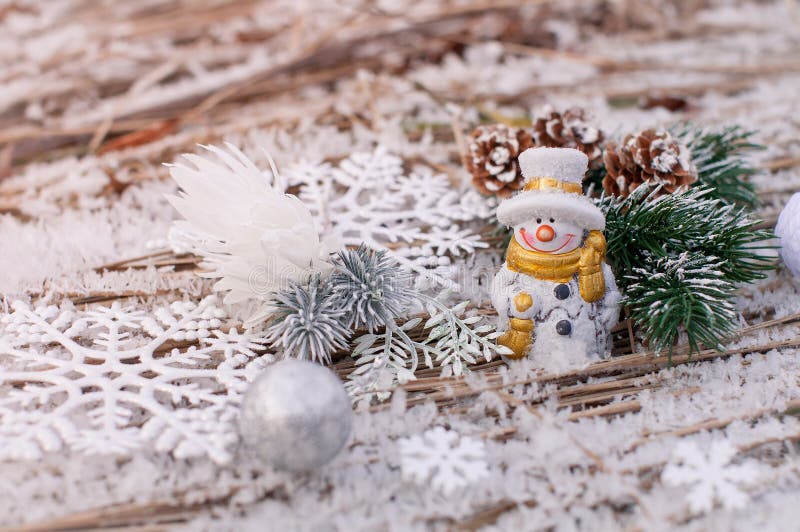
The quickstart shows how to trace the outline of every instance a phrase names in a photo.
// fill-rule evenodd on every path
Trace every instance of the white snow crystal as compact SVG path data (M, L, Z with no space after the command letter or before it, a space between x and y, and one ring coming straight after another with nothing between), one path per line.
M448 496L455 491L489 475L484 442L479 440L460 436L457 432L437 426L421 434L400 440L401 465L403 478L421 485L428 486Z
M691 510L696 513L711 511L716 501L728 509L742 509L750 499L740 486L754 484L760 476L757 464L753 460L736 465L731 463L737 452L733 444L725 439L712 441L710 447L702 449L693 441L681 441L677 444L670 460L662 474L662 481L671 486L689 487L686 496Z

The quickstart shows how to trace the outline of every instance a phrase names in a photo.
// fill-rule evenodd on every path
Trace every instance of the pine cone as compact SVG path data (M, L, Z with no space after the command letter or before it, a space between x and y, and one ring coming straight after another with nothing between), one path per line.
M502 124L496 125L480 126L473 131L466 158L467 167L473 177L472 181L475 187L485 194L495 194L501 197L507 197L524 186L524 180L517 161L518 155L533 144L530 136L524 129L512 128Z
M606 145L603 157L606 169L606 174L603 180L603 188L607 194L626 197L632 193L639 185L646 183L651 186L662 185L659 195L671 193L687 187L697 181L697 171L691 160L691 155L688 147L680 143L667 132L648 129L633 135L626 135L620 144L610 140Z
M586 122L584 109L574 108L561 112L555 111L549 106L545 106L534 115L532 130L532 135L535 146L572 148L580 150L588 156L590 169L598 168L602 163L602 144L605 137L602 131Z

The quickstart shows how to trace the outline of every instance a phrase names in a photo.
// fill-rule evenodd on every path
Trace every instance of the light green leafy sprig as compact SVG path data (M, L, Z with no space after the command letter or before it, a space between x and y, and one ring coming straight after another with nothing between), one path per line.
M435 299L420 294L420 298L425 300L428 312L431 316L424 325L424 329L431 329L425 343L435 355L435 361L443 370L443 374L461 375L469 371L468 364L475 364L481 356L488 363L494 354L511 354L510 350L493 342L501 333L495 331L495 327L488 324L477 325L483 318L479 316L471 316L463 319L459 318L466 311L469 301L464 301L452 308L448 308Z
M491 324L479 324L484 318L480 316L463 317L470 302L464 301L450 308L434 298L419 293L415 295L425 304L430 317L422 325L422 318L414 318L400 325L388 325L382 334L366 334L356 340L356 346L352 354L357 367L350 376L347 387L353 395L376 393L378 400L384 400L390 395L389 388L416 379L414 373L421 363L429 368L440 367L444 376L465 374L469 372L468 365L477 363L481 358L488 362L496 355L510 354L509 349L494 342L500 334ZM428 331L428 335L419 341L411 337L421 323L423 331Z

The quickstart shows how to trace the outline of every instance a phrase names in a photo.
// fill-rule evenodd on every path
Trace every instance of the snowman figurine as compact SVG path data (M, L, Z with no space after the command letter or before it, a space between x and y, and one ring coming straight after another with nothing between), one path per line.
M528 356L548 367L548 357L559 357L570 366L609 354L611 328L618 322L620 297L611 269L605 262L606 243L604 235L605 218L602 212L582 191L582 180L589 164L586 155L575 149L553 148L529 148L519 156L519 165L526 180L523 190L514 196L501 202L497 210L497 220L515 230L506 252L506 261L493 280L492 301L499 315L499 343L513 351L505 358L518 359Z

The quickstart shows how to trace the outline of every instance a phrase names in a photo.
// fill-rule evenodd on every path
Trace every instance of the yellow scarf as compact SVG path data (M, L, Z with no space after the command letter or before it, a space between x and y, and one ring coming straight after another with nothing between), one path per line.
M578 248L570 252L559 254L552 254L530 251L523 248L513 236L508 247L506 257L507 265L510 270L532 276L538 279L564 283L568 283L577 272L581 297L588 302L594 302L603 297L605 292L605 282L602 267L606 252L606 240L601 231L590 231L582 248Z

